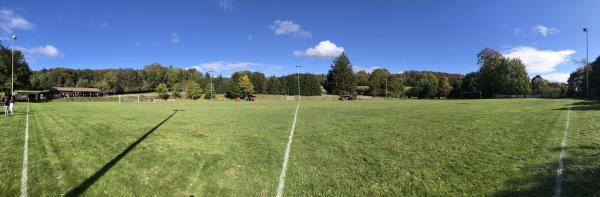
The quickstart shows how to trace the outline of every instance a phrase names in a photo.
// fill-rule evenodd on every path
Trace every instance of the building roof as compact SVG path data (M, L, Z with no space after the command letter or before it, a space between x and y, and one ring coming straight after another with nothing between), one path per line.
M68 87L53 87L52 89L57 91L74 92L102 92L99 89L95 88L86 88Z
M43 91L35 90L15 90L15 93L20 94L20 93L25 94L29 94L44 93L49 91L47 90Z

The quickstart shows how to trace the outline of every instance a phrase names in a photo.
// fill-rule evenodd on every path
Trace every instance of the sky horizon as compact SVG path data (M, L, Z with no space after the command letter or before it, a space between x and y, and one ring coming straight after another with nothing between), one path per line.
M23 52L32 70L59 67L87 69L122 68L138 68L154 63L183 68L196 68L203 72L213 69L226 76L238 70L260 71L268 75L280 75L298 72L295 66L302 65L301 72L326 73L334 57L342 52L347 53L356 71L383 67L394 73L410 70L424 70L463 74L478 70L476 55L483 48L493 48L508 57L519 58L525 63L530 76L540 75L552 81L566 82L569 73L580 67L574 60L580 60L586 56L584 27L588 26L590 42L589 59L593 62L600 53L600 48L593 43L600 34L597 30L600 13L595 11L600 5L600 1L523 1L387 1L379 0L363 2L331 1L264 1L218 0L165 2L129 1L12 1L0 0L0 40L4 46L11 47L10 35L19 35L14 47Z

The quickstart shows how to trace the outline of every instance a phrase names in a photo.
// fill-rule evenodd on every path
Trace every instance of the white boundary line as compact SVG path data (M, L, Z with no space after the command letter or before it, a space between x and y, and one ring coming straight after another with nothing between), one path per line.
M567 144L567 140L569 124L571 108L571 106L569 103L569 108L567 114L567 118L563 134L563 138L560 146L561 150L559 157L558 167L556 177L556 183L554 191L554 197L559 197L561 196L562 186L562 179L564 163L563 160L565 153L565 148Z
M29 136L28 131L29 131L28 127L29 113L29 102L27 105L26 119L25 136L24 144L23 163L22 171L21 184L21 197L27 197L28 195L27 193L28 189L27 185L28 175L28 140Z
M300 105L300 98L298 101L294 116L294 119L289 137L288 136L288 141L285 153L284 160L282 166L282 168L279 179L279 183L276 195L276 197L282 197L285 185L285 180L288 163L290 152L294 134L295 127L297 119L298 110Z

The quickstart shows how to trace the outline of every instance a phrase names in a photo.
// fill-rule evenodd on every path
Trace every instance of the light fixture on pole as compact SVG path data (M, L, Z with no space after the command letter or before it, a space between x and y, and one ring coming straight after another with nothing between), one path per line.
M11 41L11 96L14 95L14 41L17 40L18 37L15 35L13 35Z
M294 66L298 69L297 74L297 83L298 95L298 99L299 101L301 96L300 87L300 72L301 66Z
M213 72L214 74L214 70L210 70L207 72L211 73L210 75L209 73L210 79L210 89L211 87L210 92L210 100L214 99L213 98L213 95L214 85L212 81L212 74Z
M386 71L385 76L385 98L387 101L388 97L388 74Z
M589 73L588 69L589 63L589 51L588 32L588 28L586 27L584 27L583 30L586 34L586 60L585 67L584 67L586 71L586 98L590 99L589 94Z

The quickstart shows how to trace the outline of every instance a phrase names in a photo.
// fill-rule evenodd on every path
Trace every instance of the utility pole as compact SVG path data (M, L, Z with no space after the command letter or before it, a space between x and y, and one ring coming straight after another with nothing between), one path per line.
M299 101L301 97L300 86L300 72L301 66L296 66L297 70L298 68L297 75L297 83L298 95L298 99Z
M214 99L213 98L213 95L214 85L212 81L212 77L213 79L212 74L213 72L214 74L214 70L210 70L209 73L212 73L208 75L210 76L210 87L211 88L210 91L210 100Z
M11 41L11 96L14 95L14 42L17 38L17 36L15 35L13 35Z
M388 74L386 72L385 77L385 97L387 101L388 98L388 80L387 82L388 78Z
M589 62L589 49L588 28L586 27L584 27L583 30L586 34L586 63L584 69L585 67L586 73L586 98L588 99L590 98L589 91L589 68L588 70Z

